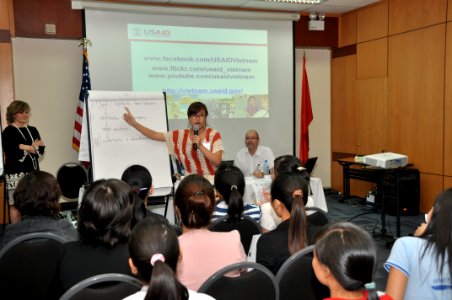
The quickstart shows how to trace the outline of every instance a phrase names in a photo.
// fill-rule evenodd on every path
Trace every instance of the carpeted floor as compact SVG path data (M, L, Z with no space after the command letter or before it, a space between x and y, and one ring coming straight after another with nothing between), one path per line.
M383 265L390 253L391 242L396 235L396 217L385 214L385 223L386 235L382 235L382 228L381 213L365 205L363 199L359 198L354 198L347 200L342 203L338 200L342 199L337 193L331 190L325 190L325 194L328 207L328 215L331 221L350 221L360 226L373 235L378 248L378 260L376 272L374 277L378 290L384 291L388 273L384 270ZM401 236L406 236L414 232L414 231L424 219L424 214L416 216L402 216L400 226Z

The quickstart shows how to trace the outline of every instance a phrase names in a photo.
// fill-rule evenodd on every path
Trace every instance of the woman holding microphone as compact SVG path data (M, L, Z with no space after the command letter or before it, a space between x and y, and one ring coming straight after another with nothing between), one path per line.
M158 132L144 126L135 120L133 115L126 107L126 112L123 116L126 122L145 136L153 140L165 142L171 155L175 156L184 167L188 174L198 174L204 176L214 176L216 167L222 162L223 145L219 131L206 127L206 121L208 114L207 106L200 102L193 102L189 107L187 111L187 115L190 127L189 129L176 130L167 132Z

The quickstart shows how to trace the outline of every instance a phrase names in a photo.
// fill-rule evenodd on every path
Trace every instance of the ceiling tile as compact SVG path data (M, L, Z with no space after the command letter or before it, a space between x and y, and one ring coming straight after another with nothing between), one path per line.
M276 10L280 10L296 12L305 11L303 10L309 9L315 5L311 4L303 4L285 3L281 3L262 1L249 1L242 6L242 7L249 8L270 9Z
M322 5L331 6L349 6L357 8L371 4L377 2L381 1L379 0L328 0L324 2L323 1Z
M320 4L299 4L275 2L260 0L136 0L135 2L157 3L160 4L164 3L190 5L212 6L213 7L218 6L236 8L242 7L242 8L266 10L270 10L294 12L309 12L314 11L329 14L340 14L374 3L381 1L382 0L326 0ZM126 0L118 0L118 2L128 3L132 1ZM93 1L104 1L102 0L90 0Z

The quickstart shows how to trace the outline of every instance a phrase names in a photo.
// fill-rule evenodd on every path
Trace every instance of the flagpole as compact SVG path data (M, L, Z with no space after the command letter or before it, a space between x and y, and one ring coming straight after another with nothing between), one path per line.
M74 126L74 130L72 140L72 147L75 151L80 152L81 136L83 124L83 120L84 110L85 107L84 102L85 92L91 89L90 79L88 65L88 56L87 47L91 45L91 41L86 38L81 38L78 47L83 46L83 54L82 79L80 91L78 99L78 105L76 111Z

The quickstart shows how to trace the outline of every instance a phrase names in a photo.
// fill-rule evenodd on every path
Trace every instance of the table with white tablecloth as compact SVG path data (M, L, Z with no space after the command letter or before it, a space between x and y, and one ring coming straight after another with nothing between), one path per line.
M270 188L272 181L270 176L266 176L263 178L249 177L245 177L245 184L246 182L244 197L244 202L252 204L260 204L265 202L264 192L270 192ZM310 196L306 207L310 207L310 206L319 208L326 212L328 212L325 196L321 180L320 178L312 177L310 179L310 189L312 194L308 196Z
M247 203L260 205L261 209L261 216L260 225L265 230L273 230L282 220L277 216L269 202L265 203L265 193L269 193L272 181L270 175L263 178L249 177L244 178L246 183L244 197L244 202ZM307 202L306 207L316 207L321 209L326 212L328 211L323 187L320 178L312 177L310 179L310 194Z

